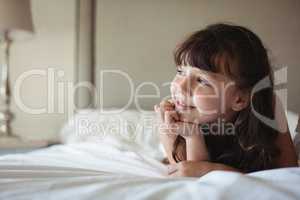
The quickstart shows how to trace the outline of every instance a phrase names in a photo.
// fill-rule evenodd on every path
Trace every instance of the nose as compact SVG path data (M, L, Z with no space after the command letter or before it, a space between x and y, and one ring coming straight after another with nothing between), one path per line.
M181 79L178 84L178 88L181 93L182 94L186 96L190 96L192 95L191 92L191 84L189 78L185 77Z

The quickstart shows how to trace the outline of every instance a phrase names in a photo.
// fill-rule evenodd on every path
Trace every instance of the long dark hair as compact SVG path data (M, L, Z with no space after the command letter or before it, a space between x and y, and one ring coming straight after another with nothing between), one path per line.
M268 56L267 51L259 37L247 28L236 25L219 23L208 26L204 29L196 32L191 35L183 42L178 45L174 52L174 59L177 66L184 65L188 65L213 72L222 73L234 80L237 87L242 90L251 90L259 81L267 77L269 81L269 87L255 93L251 100L255 111L266 117L274 119L274 105L273 74ZM274 143L279 132L262 122L252 111L250 105L239 112L235 121L235 134L230 136L219 136L208 134L205 135L205 140L210 156L211 162L217 162L226 164L239 169L244 172L248 172L273 168L276 166L276 159L280 152ZM180 145L185 145L185 140L179 135L174 143L173 156L176 162L182 160L179 155L178 150Z

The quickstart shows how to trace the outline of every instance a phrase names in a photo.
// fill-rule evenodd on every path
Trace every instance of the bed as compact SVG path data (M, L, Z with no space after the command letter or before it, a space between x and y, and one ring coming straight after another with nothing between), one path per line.
M119 114L101 114L96 110L84 110L73 117L63 128L61 132L61 138L64 144L58 145L24 154L5 155L0 157L0 199L127 199L257 199L300 199L300 168L287 168L262 171L248 174L220 171L213 171L200 178L167 178L167 167L161 161L165 153L157 138L157 133L151 127L145 128L145 119L150 124L154 117L152 112L142 113L132 110L128 110ZM106 128L116 122L120 124L127 124L123 128L117 129ZM98 130L97 135L94 130Z
M140 113L135 110L128 110L118 114L102 113L98 110L81 110L66 123L61 131L60 139L64 143L28 153L0 156L0 200L13 199L23 200L96 199L131 199L157 199L161 200L174 199L210 199L234 200L247 199L282 199L293 200L300 199L300 168L288 168L262 171L248 174L220 171L213 171L200 178L171 178L167 176L167 166L161 163L165 153L158 139L157 131L152 127L154 116L153 112ZM165 77L172 77L175 70L171 57L171 52L181 35L186 34L187 30L192 30L196 26L187 24L188 20L182 20L182 16L195 17L193 11L185 13L187 9L170 8L169 4L162 4L158 2L149 4L142 1L135 1L134 6L123 1L116 3L109 1L99 1L95 7L95 1L80 0L76 2L76 34L77 39L75 52L76 56L74 75L76 81L84 86L94 86L99 93L101 86L100 70L106 70L106 83L104 88L106 101L105 107L118 107L126 105L130 94L128 82L122 82L123 77L115 76L120 74L120 70L130 76L135 86L144 86L140 83L154 83L160 86L161 97L165 97L169 94L168 83ZM79 107L89 105L91 98L85 87L79 87L77 103ZM291 119L290 127L293 134L297 123L297 115L290 113ZM152 108L157 98L145 103L148 110ZM188 6L195 7L195 5L181 1L179 8ZM166 31L160 27L170 27L170 32ZM153 37L159 39L159 43L153 43ZM146 94L153 92L149 90L142 91ZM185 12L178 14L178 10ZM83 6L77 5L80 1ZM171 40L162 40L167 37ZM143 22L148 18L148 23ZM199 14L196 8L195 13ZM170 21L170 17L175 20Z

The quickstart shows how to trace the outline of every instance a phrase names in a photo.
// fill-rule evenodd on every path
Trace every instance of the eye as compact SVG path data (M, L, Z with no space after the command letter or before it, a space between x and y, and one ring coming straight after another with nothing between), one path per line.
M211 86L209 82L208 81L201 78L198 78L197 81L202 85L207 86Z
M183 70L179 69L177 69L177 74L180 75L184 75L184 74Z

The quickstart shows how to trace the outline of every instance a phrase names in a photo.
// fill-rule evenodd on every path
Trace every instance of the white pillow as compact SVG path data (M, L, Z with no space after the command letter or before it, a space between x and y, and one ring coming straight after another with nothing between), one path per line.
M114 113L117 109L115 108L104 110L104 113L99 110L86 109L81 110L70 119L63 127L60 133L60 138L63 143L92 142L104 142L116 146L121 149L141 152L149 154L154 157L161 159L163 158L165 153L161 143L160 142L155 120L155 112L150 111L145 113L138 112L137 110L126 110L120 113ZM295 112L287 111L287 118L290 132L300 160L300 137L298 120L298 116ZM298 132L295 130L298 124Z
M107 109L101 112L100 110L93 110L89 109L81 110L70 119L63 127L60 133L60 138L63 143L92 142L104 142L117 147L123 150L137 151L141 153L146 153L151 156L161 160L164 156L164 151L159 139L156 123L156 119L155 112L151 111L143 113L139 112L136 110L126 110L120 113L114 112L118 109L113 108L111 109Z

